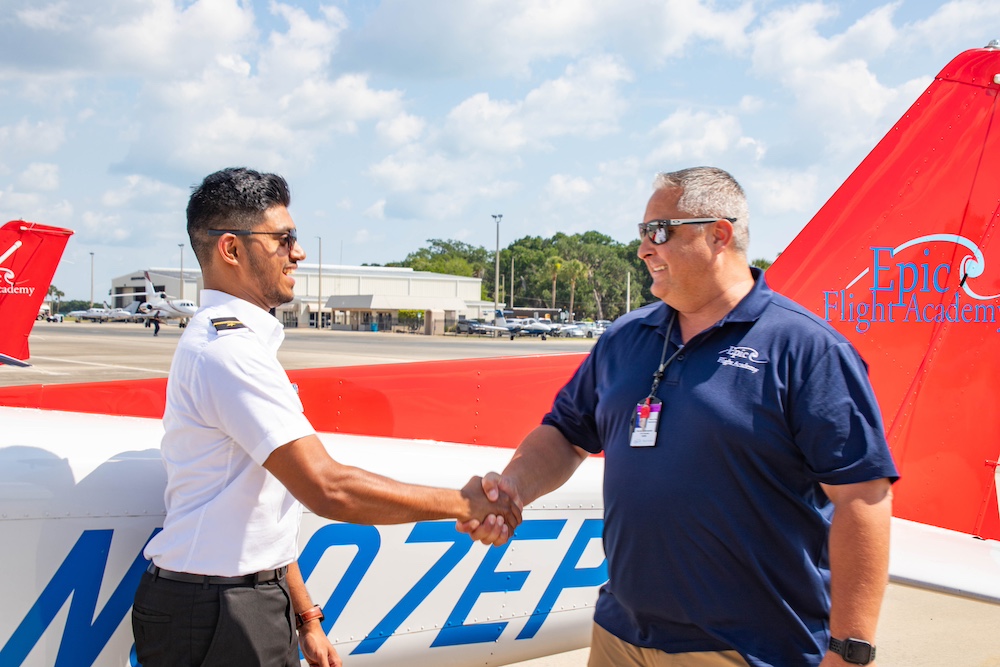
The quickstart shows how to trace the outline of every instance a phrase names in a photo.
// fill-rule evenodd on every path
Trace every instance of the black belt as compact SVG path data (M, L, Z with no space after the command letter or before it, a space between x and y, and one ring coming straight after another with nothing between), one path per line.
M229 577L192 574L167 570L157 567L151 562L147 568L147 572L158 578L181 582L208 585L223 585L256 584L279 581L286 576L287 566L272 570L267 570L248 575Z

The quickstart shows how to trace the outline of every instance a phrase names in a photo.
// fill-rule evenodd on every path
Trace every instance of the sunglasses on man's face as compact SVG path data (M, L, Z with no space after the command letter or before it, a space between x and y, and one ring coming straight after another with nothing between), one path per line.
M261 231L239 230L223 230L211 229L207 231L210 236L221 236L225 234L232 234L236 236L263 235L268 235L278 238L280 245L287 247L289 252L293 250L297 242L297 229L293 228L286 231Z
M660 245L666 243L669 239L671 235L671 228L687 224L704 224L716 222L717 220L724 219L734 223L736 222L737 218L692 218L688 219L659 219L637 224L640 238L646 237L655 245Z

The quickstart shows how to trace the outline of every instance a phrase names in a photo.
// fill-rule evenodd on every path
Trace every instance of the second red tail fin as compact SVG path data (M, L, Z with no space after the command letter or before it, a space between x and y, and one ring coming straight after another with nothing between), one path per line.
M870 364L872 382L882 408L887 435L903 479L894 488L894 513L899 517L993 539L1000 539L997 493L1000 424L995 408L1000 395L1000 196L1000 48L993 45L959 54L940 74L767 272L768 284L813 310L850 339Z
M25 360L29 358L28 337L70 235L71 230L22 221L10 221L0 228L0 364L26 365Z

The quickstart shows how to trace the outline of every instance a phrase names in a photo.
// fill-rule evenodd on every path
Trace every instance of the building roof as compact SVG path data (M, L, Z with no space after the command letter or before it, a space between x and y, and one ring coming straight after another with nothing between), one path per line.
M326 302L324 307L335 310L371 310L375 311L406 310L430 310L463 311L468 307L465 300L457 297L441 297L402 295L383 295L371 294L369 295L354 295L332 296Z

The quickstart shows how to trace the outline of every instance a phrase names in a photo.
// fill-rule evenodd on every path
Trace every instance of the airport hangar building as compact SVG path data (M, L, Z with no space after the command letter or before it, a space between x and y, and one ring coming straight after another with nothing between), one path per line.
M286 327L316 327L317 312L322 312L322 327L340 330L366 330L421 329L428 333L442 333L461 318L481 318L493 310L493 302L481 299L481 279L419 271L403 267L372 267L300 263L294 275L296 281L294 301L277 308L276 315ZM155 291L168 294L170 298L186 298L198 304L203 283L200 269L149 268ZM132 301L145 301L144 269L113 278L111 288L116 307L127 307ZM424 313L421 320L406 317L415 311Z

